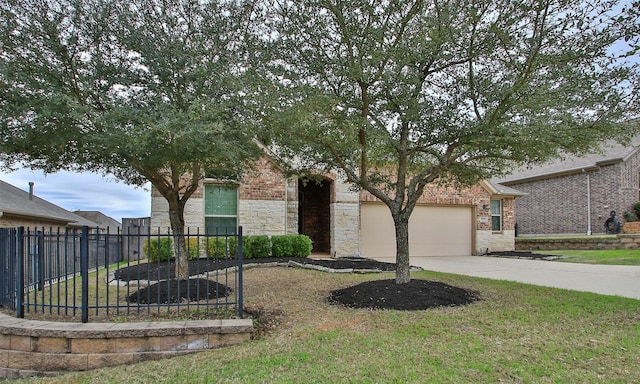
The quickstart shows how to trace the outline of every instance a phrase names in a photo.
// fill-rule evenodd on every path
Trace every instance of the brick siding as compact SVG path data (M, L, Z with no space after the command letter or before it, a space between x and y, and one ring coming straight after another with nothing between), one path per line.
M528 181L504 183L529 195L516 199L515 207L519 234L587 234L590 228L592 233L604 233L604 224L611 211L616 211L618 218L623 221L623 212L632 209L633 204L638 201L638 190L640 166L640 151L633 156L621 162L601 166L593 170ZM590 213L588 199L590 196ZM589 213L591 218L589 227Z

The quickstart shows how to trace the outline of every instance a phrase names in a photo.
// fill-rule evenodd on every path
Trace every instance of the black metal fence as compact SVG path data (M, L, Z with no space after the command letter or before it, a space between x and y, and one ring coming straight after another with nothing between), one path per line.
M88 322L90 316L101 319L129 315L139 316L185 310L234 312L241 318L243 311L242 272L242 227L232 234L212 234L186 232L185 236L186 252L176 251L173 246L174 237L168 231L111 233L85 227L81 229L28 229L21 228L0 228L0 306L13 311L20 319L27 313L46 315L48 319L57 317Z

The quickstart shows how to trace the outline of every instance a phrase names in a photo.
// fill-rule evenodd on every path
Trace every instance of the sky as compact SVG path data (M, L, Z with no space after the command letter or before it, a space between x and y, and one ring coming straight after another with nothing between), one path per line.
M116 181L115 177L105 178L98 174L86 172L78 173L62 171L54 174L45 175L42 171L32 171L28 169L19 169L13 172L0 171L0 180L28 192L30 180L34 182L34 195L39 197L72 212L76 210L98 211L120 222L125 218L149 217L151 206L150 185L148 184L143 188L131 186Z

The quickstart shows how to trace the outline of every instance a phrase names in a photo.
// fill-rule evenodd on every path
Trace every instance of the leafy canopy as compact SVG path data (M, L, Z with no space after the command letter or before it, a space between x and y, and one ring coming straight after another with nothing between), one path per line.
M23 160L30 166L51 171L66 168L79 168L112 173L123 180L136 185L150 179L156 186L189 172L198 177L209 167L239 167L245 159L255 154L247 119L241 114L244 94L247 54L243 36L252 14L252 3L236 1L214 2L137 0L125 2L101 1L45 0L7 1L0 2L1 30L0 45L1 53L0 135L2 147L0 158L7 166Z

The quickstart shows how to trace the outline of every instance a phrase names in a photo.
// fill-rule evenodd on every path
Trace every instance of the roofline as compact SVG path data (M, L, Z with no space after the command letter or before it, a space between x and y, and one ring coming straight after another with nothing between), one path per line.
M510 197L520 197L528 195L528 193L516 191L510 192L504 191L498 188L497 189L495 184L487 180L481 180L479 183L483 188L495 196Z
M514 179L506 181L501 181L500 183L508 186L521 183L541 180L564 176L597 171L603 166L612 165L620 162L620 159L613 160L609 160L595 163L597 164L588 166L550 173L546 173L538 175Z
M5 211L0 211L0 217L11 216L23 218L31 218L40 219L44 220L49 221L64 223L67 225L78 222L67 218L63 218L43 215L35 215L27 214L19 212Z

